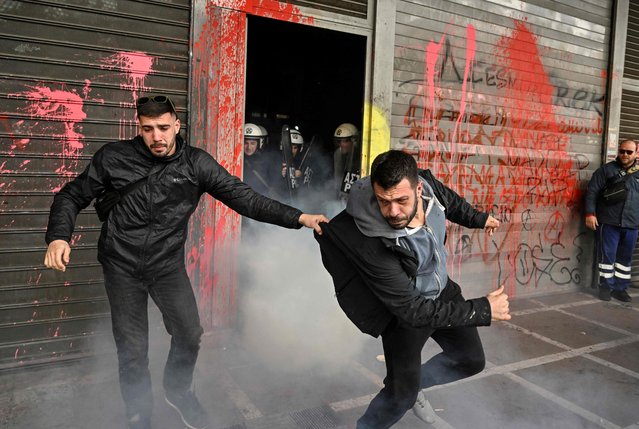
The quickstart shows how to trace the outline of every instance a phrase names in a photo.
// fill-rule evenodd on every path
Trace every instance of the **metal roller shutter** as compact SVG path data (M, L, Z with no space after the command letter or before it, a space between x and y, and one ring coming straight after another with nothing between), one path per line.
M300 6L310 7L316 9L364 19L367 19L368 0L289 0L285 2L288 3Z
M136 134L134 100L138 94L156 92L170 95L179 107L181 119L185 123L189 67L190 8L188 0L91 1L79 0L29 1L4 0L0 5L0 112L0 275L0 368L71 358L99 352L103 343L111 348L109 310L103 287L101 269L95 258L100 225L92 209L85 210L78 217L69 267L64 274L44 269L42 262L45 250L44 234L53 193L82 170L95 151L104 144L119 138L129 138Z
M568 0L549 1L451 0L398 0L396 14L393 100L391 122L392 147L413 152L423 168L429 168L444 182L481 210L490 212L501 221L501 228L492 238L480 231L451 226L448 231L449 271L451 277L467 285L468 296L483 293L501 283L506 284L509 294L518 296L587 285L590 263L581 253L591 245L591 235L584 231L578 210L583 189L592 170L601 163L612 9L613 1L581 1L578 9Z
M630 0L629 4L627 37L626 42L626 50L625 54L622 90L621 113L620 124L619 128L620 140L628 138L635 139L639 139L639 1L635 0ZM633 261L631 274L633 283L639 282L639 245L633 255Z

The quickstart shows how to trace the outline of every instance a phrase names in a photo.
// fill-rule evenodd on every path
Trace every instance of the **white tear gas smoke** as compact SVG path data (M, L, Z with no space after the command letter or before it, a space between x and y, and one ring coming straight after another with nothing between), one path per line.
M358 353L366 338L353 326L340 309L334 294L332 279L322 266L319 248L310 230L298 231L284 230L258 224L259 233L254 235L245 234L241 253L242 269L238 290L243 344L254 356L275 369L297 371L314 367L327 369L343 367Z

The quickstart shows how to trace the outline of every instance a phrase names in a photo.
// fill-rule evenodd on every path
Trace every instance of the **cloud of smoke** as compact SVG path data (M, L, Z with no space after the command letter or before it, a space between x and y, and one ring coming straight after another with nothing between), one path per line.
M241 257L243 270L240 275L239 296L241 336L243 345L254 356L275 369L296 371L317 367L328 370L342 366L357 354L366 339L351 323L342 312L334 296L333 281L323 267L318 246L309 231L290 231L258 224L259 233L244 236Z

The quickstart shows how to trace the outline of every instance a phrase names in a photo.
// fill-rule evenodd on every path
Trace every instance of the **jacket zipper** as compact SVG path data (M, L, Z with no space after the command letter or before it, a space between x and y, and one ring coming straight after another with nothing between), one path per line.
M154 218L153 213L154 206L153 201L153 188L149 180L151 175L150 173L147 180L147 184L149 191L149 211L148 209L149 217L149 224L142 249L139 267L139 275L142 276L144 272L144 270L146 263L146 256L148 248L148 244L150 236L153 230L153 225L152 223ZM154 163L151 168L155 168L155 163Z

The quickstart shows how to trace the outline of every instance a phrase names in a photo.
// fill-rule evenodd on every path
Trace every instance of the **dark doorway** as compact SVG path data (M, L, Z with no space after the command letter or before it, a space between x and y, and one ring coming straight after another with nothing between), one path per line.
M341 123L353 123L361 133L363 114L366 58L366 37L260 17L248 16L245 122L263 126L268 131L269 139L263 151L268 152L275 163L281 158L280 143L282 125L286 124L299 129L307 146L313 136L320 137L315 140L314 151L319 156L323 155L326 161L318 166L314 174L316 185L322 180L333 180L333 133Z

